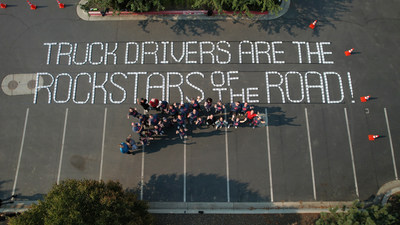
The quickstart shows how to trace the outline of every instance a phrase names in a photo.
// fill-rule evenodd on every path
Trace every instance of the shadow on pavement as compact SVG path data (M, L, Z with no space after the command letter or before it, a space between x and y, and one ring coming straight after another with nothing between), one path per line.
M0 199L8 198L11 195L12 191L10 190L4 189L4 184L9 183L13 182L11 181L13 180L1 180L0 183Z
M188 174L186 177L187 188L186 193L187 193L186 198L187 202L227 202L227 177L213 174L206 174L202 173L197 175ZM143 187L144 200L148 201L175 202L183 202L184 184L183 175L171 174L167 174L165 175L152 175L149 181ZM256 191L250 190L248 183L245 183L234 180L229 180L230 192L230 198L232 202L266 202L270 201L269 196L262 196ZM131 191L138 193L138 189L128 189Z
M280 126L284 125L295 126L300 126L299 124L295 124L294 122L297 117L287 117L284 111L282 111L281 107L267 107L268 113L268 125L271 126Z
M251 27L256 26L261 31L265 31L269 34L284 32L286 32L293 36L296 36L292 29L311 29L307 26L315 20L318 20L316 28L312 30L314 36L319 36L319 27L328 26L335 28L335 25L330 21L340 21L343 14L350 11L352 0L314 0L302 1L292 0L290 7L287 13L281 17L273 20L261 20L252 22L249 26Z

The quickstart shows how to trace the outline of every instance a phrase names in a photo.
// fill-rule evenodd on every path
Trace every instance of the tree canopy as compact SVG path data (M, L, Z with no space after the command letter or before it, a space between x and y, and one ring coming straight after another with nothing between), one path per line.
M379 225L383 224L387 225L394 224L399 224L400 219L399 216L399 212L394 210L393 206L390 203L383 206L379 204L377 206L376 204L367 206L365 204L358 201L355 201L352 206L347 209L344 206L341 210L337 207L330 209L330 213L321 213L321 217L316 221L316 225L358 225Z
M170 10L183 9L200 9L215 10L221 12L224 10L242 13L250 14L250 10L263 12L267 11L275 13L280 10L280 0L90 0L81 7L88 12L92 8L96 8L100 10L110 9L118 11L128 10L129 11L137 12L158 11L166 9Z
M144 225L152 223L152 217L148 212L148 205L145 201L138 200L136 194L129 192L123 190L120 183L112 181L107 182L91 180L64 180L59 185L55 184L43 200L29 210L20 215L10 220L10 225L37 225L41 224L50 225L72 224L77 225L90 224L92 225L99 224L110 225L108 224L135 225Z

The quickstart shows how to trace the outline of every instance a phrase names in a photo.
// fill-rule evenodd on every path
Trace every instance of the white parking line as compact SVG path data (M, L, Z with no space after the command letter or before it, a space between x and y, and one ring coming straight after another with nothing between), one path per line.
M268 157L269 174L270 190L271 202L273 202L274 201L273 196L273 191L272 174L271 156L270 151L270 141L269 132L268 115L267 108L265 108L266 126L267 145Z
M61 146L60 157L58 172L57 179L57 184L59 184L61 170L63 155L65 139L66 127L68 115L68 108L66 108L65 118L64 123L63 134Z
M23 134L21 142L20 150L19 155L16 171L13 187L12 191L12 195L15 195L15 191L17 182L18 176L20 165L22 154L24 143L26 129L28 118L29 112L29 108L27 108L26 113L25 121L24 125Z
M226 161L226 168L227 186L227 202L230 202L230 189L229 172L229 161L228 144L228 137L227 128L225 125L225 139ZM227 121L226 109L224 109L225 115L225 121Z
M102 179L103 162L104 156L104 148L105 136L106 124L107 112L107 108L105 108L104 116L103 131L102 143L101 156L100 168L99 181L103 180Z
M309 151L310 155L311 171L312 176L313 190L314 200L318 200L316 198L316 193L315 178L314 173L313 158L311 142L310 133L308 117L307 108L305 108L305 113L306 123L308 139Z
M142 159L141 174L140 190L140 200L143 200L143 194L144 178L144 161L145 149L145 145L142 145Z
M187 159L186 152L186 139L184 136L184 167L183 180L184 184L182 185L184 185L183 198L183 202L186 202L186 175L187 171L186 164L186 157Z
M397 168L396 165L394 152L392 140L390 129L387 113L387 109L385 107L384 110L386 122L388 133L390 144L392 157L393 165L394 169L395 179L398 180Z
M353 150L351 137L349 125L347 113L347 109L345 107L344 109L345 117L347 129L349 145L350 153L351 154L352 166L354 178L355 188L357 197L359 197L358 183L357 180L355 165Z

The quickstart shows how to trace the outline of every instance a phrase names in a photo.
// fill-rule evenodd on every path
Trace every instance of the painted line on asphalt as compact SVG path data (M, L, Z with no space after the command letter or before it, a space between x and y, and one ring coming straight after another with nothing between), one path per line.
M24 125L23 132L23 134L21 142L19 156L16 171L13 187L12 191L12 195L15 195L15 191L18 177L20 165L23 149L25 137L26 129L28 118L29 112L29 108L27 108L26 113Z
M316 198L316 193L315 178L314 173L313 158L311 142L310 133L309 124L307 108L305 108L305 114L306 124L308 139L309 150L310 156L311 170L312 178L313 188L313 192L314 200L318 200Z
M229 158L228 141L228 137L227 128L225 125L225 143L226 161L226 168L227 186L227 202L230 202L230 189L229 166ZM225 121L227 121L226 109L224 109L225 114L224 117Z
M58 172L57 179L57 184L59 184L60 177L61 171L61 169L63 157L64 146L65 140L66 127L68 114L68 108L66 108L64 123L63 134L61 146L60 157Z
M102 144L101 155L100 168L99 181L103 180L102 179L103 164L104 158L104 150L105 136L106 124L107 112L107 108L105 108L104 116L103 129Z
M356 194L358 198L359 196L358 184L357 179L355 165L355 163L353 151L351 136L350 131L348 117L347 112L347 108L344 108L345 117L347 129L349 145L350 152L352 163L352 167L354 179Z
M394 169L395 179L398 180L397 168L395 160L394 150L392 140L390 129L389 122L387 114L387 110L385 107L384 110L386 122L388 133L390 143L392 158L393 165Z
M141 173L140 191L140 200L143 200L143 194L144 178L144 159L145 149L145 145L142 145L142 158Z
M184 137L184 164L183 181L184 188L183 191L183 202L186 202L186 185L187 187L186 178L187 169L186 162L187 157L186 152L187 154L186 147L186 137Z
M267 108L265 108L266 127L267 144L268 162L269 172L269 176L270 190L271 202L274 202L273 195L273 191L272 174L271 156L270 149L270 141L269 132L268 115Z

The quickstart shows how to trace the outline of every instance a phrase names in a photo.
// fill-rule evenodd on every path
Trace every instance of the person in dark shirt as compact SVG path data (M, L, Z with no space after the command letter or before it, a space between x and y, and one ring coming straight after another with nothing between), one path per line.
M194 110L190 113L189 114L188 116L190 124L192 124L197 120L199 112L198 114L198 111L196 109L192 109Z
M163 113L168 114L167 112L169 107L168 107L169 105L167 101L161 101L161 102L158 107L161 111Z
M139 123L131 123L132 127L132 131L140 135L140 136L144 136L143 131L144 133L144 130L143 125L142 125Z
M211 115L207 116L206 124L209 126L214 126L214 124L216 120L216 119L213 114L209 114Z
M149 126L148 121L148 119L146 115L140 115L139 118L139 123L143 125L144 126Z
M175 105L169 105L167 113L171 116L175 118L176 118L176 116L178 113L178 111L176 107L175 108L176 103L173 104Z
M158 122L158 118L156 114L154 115L150 114L149 116L148 123L149 125L153 126L157 125L159 121Z
M187 129L182 127L180 128L176 131L176 134L180 134L179 135L182 140L185 138L187 138L187 134L186 133Z
M245 115L246 112L252 110L250 109L254 109L254 107L249 105L247 102L244 102L241 107L241 111L240 114Z
M196 121L195 120L195 125L198 127L200 127L204 125L205 123L205 121L201 118L203 117L198 117Z
M191 101L192 110L193 109L197 109L195 110L200 111L200 105L197 99L192 98Z
M142 98L139 100L138 98L137 101L143 108L144 109L144 113L148 113L149 107L150 107L148 103L147 104L147 99Z
M175 121L177 125L177 129L182 128L180 127L185 128L185 120L183 116L179 114L177 118L178 119L174 119L174 123Z
M225 108L225 106L220 99L217 103L217 104L214 105L215 111L216 114L223 113Z
M135 108L130 107L127 115L128 120L130 116L134 117L139 118L139 117L141 114L137 112L137 109Z
M239 101L237 101L231 104L231 111L232 119L234 119L234 117L238 116L241 110L241 105Z
M211 112L212 104L212 100L211 98L207 98L205 102L204 103L204 107L206 111L207 114Z

